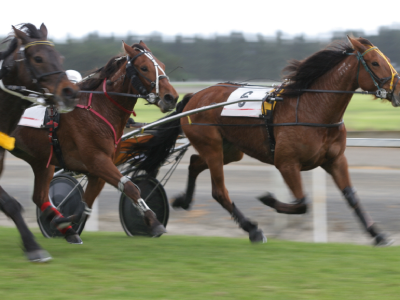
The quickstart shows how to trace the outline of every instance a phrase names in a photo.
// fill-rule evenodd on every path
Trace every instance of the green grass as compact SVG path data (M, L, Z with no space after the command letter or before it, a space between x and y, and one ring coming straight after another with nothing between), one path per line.
M67 244L63 239L49 240L36 235L39 241L55 258L51 263L40 265L26 262L17 248L19 240L16 230L8 228L0 228L1 247L0 258L0 299L86 299L186 299L370 299L398 299L400 292L400 264L399 247L384 248L339 244L314 244L271 240L266 244L252 246L247 239L233 238L165 236L159 239L139 238L130 238L121 233L84 233L82 237L84 244L80 246Z
M362 95L355 95L351 101L344 116L345 124L348 131L400 131L400 108L394 108L388 101L374 100L372 96ZM138 122L149 123L157 120L161 118L165 115L160 112L159 108L154 105L145 105L146 101L140 98L135 108L138 117L134 117L135 121ZM183 95L179 98L182 99Z
M394 108L389 101L375 100L374 101L372 96L360 95L354 95L344 116L345 125L348 131L400 131L400 108Z

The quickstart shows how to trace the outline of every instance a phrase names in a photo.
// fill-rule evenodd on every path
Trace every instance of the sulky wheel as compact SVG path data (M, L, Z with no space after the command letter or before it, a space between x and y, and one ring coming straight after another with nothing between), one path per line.
M62 174L54 177L50 183L49 194L50 202L56 207L66 198L65 202L57 209L65 216L70 216L74 214L82 215L84 208L82 201L84 192L82 187L74 177L68 175ZM40 208L37 208L36 213L39 227L43 235L48 238L57 237L61 237L62 235L58 230L50 226L50 220L46 220L42 215ZM79 223L71 225L75 231L79 234L82 232L86 222L87 216Z
M166 227L169 216L169 205L166 193L163 187L157 179L146 175L138 176L130 180L140 188L141 196L145 201L149 207L156 215L158 220ZM122 193L120 198L119 211L121 223L124 230L128 236L151 236L148 228L145 223L142 215L132 203L132 202L126 195Z

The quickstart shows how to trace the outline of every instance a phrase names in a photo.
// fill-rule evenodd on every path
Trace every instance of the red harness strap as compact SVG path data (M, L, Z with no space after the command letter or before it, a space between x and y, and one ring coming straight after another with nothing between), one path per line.
M113 126L108 120L99 113L97 111L93 110L91 106L92 98L93 94L91 93L89 96L89 100L88 105L76 105L76 107L85 109L92 112L100 118L110 127L112 131L114 136L115 150L116 151L118 145L121 140L122 136L117 140L117 135ZM115 105L120 109L125 112L133 115L136 116L136 114L133 109L132 111L128 110L123 107L108 95L106 91L106 79L104 79L103 86L103 93L104 91L106 97Z
M105 95L112 103L123 111L127 113L132 114L135 116L136 116L136 114L134 110L131 111L126 109L123 107L113 99L109 96L106 90L106 79L104 79L103 84L103 91Z
M48 126L49 134L48 136L50 144L50 154L48 162L46 166L47 169L49 165L53 154L53 134L56 129L57 129L58 125L58 123L53 121L54 113L53 108L50 108L50 113L49 118L50 116L50 120L47 124L46 122L46 126Z

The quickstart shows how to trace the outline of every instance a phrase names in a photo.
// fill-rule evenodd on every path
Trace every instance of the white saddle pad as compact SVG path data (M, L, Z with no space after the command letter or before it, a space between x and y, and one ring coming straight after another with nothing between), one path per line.
M256 86L248 87L239 88L232 92L227 101L230 102L239 100L243 99L250 100L261 100L256 102L241 102L230 105L224 106L222 111L221 116L249 117L257 118L262 114L261 110L262 104L262 99L274 88L268 88Z
M43 128L44 119L46 108L47 107L39 105L26 109L19 122L18 125L23 126L25 126L37 128Z

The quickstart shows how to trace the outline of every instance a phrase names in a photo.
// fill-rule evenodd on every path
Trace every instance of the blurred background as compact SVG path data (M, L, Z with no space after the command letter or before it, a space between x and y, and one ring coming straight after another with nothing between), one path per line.
M230 1L205 1L190 4L185 1L161 1L141 2L123 1L105 6L93 1L71 1L55 7L53 1L41 1L39 6L29 1L19 1L18 5L24 9L15 14L15 4L5 4L0 22L0 36L6 37L13 25L28 21L38 26L44 21L49 31L49 38L55 41L57 50L65 57L64 69L74 69L85 75L102 66L113 56L121 54L121 41L132 44L143 40L152 51L166 66L166 71L177 91L182 95L222 81L248 82L267 85L282 80L282 70L290 59L303 59L336 41L346 42L346 35L367 38L391 59L393 66L400 72L400 22L386 14L384 18L374 17L370 7L340 0L328 7L316 1L286 1L282 4L269 4L264 1L249 1L236 6ZM312 241L312 217L309 213L302 216L281 216L259 203L255 198L268 191L278 194L284 202L292 199L275 168L246 157L242 161L226 167L226 184L233 201L251 218L257 220L267 235L286 239ZM346 152L353 181L366 208L381 227L394 236L399 236L400 222L400 148L348 148ZM212 199L209 172L205 171L199 178L192 211L172 211L168 229L170 234L233 236L246 236L237 227L226 212ZM400 109L367 96L354 96L344 118L350 137L387 138L400 139ZM359 243L370 243L331 179L327 177L328 227L328 241ZM26 210L25 216L32 227L36 227L35 208L30 199L32 193L33 175L26 164L8 154L5 171L1 179L2 186L22 203ZM107 185L99 197L100 231L122 231L118 217L118 192ZM190 149L165 188L170 199L185 189L189 159L194 150ZM140 99L135 109L138 115L135 121L149 123L163 116L158 109L147 105ZM303 172L306 192L311 195L311 172ZM13 226L4 215L0 213L0 225ZM395 1L385 1L385 7L393 7Z

